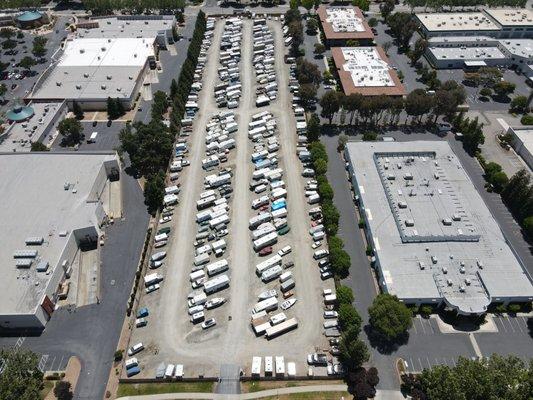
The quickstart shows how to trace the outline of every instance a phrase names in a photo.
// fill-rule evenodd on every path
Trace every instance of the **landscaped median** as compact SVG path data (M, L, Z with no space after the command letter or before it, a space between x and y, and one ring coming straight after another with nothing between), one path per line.
M117 393L117 398L127 396L146 395L170 393L212 393L214 389L214 382L206 381L200 381L196 382L171 382L149 383L140 383L136 384L122 383L119 386Z

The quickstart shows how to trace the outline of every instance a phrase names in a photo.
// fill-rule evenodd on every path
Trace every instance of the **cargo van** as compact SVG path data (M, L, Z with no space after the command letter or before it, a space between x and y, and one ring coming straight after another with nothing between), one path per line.
M321 249L314 252L313 257L316 260L318 260L328 256L329 254L328 250L322 249Z
M132 346L128 349L128 356L131 356L138 353L144 349L144 346L142 342L140 342Z

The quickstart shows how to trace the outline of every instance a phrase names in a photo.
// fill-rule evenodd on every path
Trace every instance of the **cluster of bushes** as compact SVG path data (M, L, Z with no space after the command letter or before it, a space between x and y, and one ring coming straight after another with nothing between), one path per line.
M473 156L479 151L479 146L484 143L485 139L483 132L483 123L478 122L478 117L473 119L465 118L463 114L459 113L452 121L452 123L456 132L461 132L463 135L463 147L467 153Z
M114 120L124 115L125 114L125 110L122 103L118 98L114 98L108 97L107 100L107 112L109 120ZM82 118L78 118L78 115L75 116L79 119L81 119ZM73 106L73 110L76 112L76 111Z
M533 115L529 114L527 115L522 116L521 120L521 124L526 125L533 125Z
M484 170L484 175L485 179L490 186L489 191L494 191L499 194L505 187L509 181L507 174L503 171L501 165L495 162L486 162L484 158L480 155L477 156L478 160Z
M133 287L132 292L129 299L127 307L127 316L130 316L134 305L137 290L142 273L143 265L144 267L145 260L151 240L152 228L148 228L145 238L145 241L136 273Z

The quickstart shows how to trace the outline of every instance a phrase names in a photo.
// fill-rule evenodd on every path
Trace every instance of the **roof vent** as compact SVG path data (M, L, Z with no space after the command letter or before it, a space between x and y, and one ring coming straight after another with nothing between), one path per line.
M81 90L81 85L78 84L74 87L76 87L76 89Z
M61 82L57 81L56 82L56 86L60 86L63 84Z
M112 75L107 75L107 80L111 80L112 79Z
M88 73L84 73L83 75L85 78L89 78L89 74Z
M105 84L102 84L101 87L101 89L105 90L107 88Z
M83 49L80 49L80 54L84 54L85 53L85 49L81 48Z
M106 50L106 47L102 47L101 50L103 52L107 51Z

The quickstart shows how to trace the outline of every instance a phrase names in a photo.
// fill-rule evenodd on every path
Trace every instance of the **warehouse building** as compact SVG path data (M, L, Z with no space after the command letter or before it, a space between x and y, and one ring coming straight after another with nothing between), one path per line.
M332 6L320 5L317 11L326 41L325 45L332 46L344 46L349 45L348 41L356 41L362 45L368 45L373 43L374 35L370 27L366 21L360 9L354 6Z
M480 12L425 13L416 13L416 19L419 24L422 34L427 37L444 36L486 36L503 39L508 38L518 39L521 38L533 38L533 11L524 9L486 9Z
M374 47L336 47L331 50L344 93L347 95L354 93L359 93L365 96L387 95L390 96L402 96L406 94L405 88L400 81L396 72L388 63L388 59L384 51L380 46Z
M0 190L3 196L0 217L2 221L0 263L2 270L2 279L0 283L0 329L19 329L42 330L53 312L58 299L60 285L69 272L79 249L94 248L97 242L101 226L106 220L106 208L104 192L109 182L119 180L119 165L116 153L82 153L41 152L37 153L0 153L0 168L3 177L0 181Z
M506 133L512 135L512 140L511 144L516 152L524 161L527 165L529 167L530 171L533 170L533 129L526 127L522 126L518 127L513 127L507 126Z
M135 101L147 73L150 68L150 59L154 58L156 53L155 38L151 38L80 38L66 42L64 52L56 66L41 77L36 86L31 97L33 101L59 102L65 100L70 109L74 100L85 110L105 110L107 97L118 98L126 109L130 109Z
M486 312L490 304L507 304L511 302L529 302L533 300L533 284L530 276L509 246L499 227L447 142L423 141L405 142L348 142L345 153L352 182L366 226L366 237L374 251L375 259L374 265L382 291L395 295L406 304L444 306L462 315L480 315Z
M497 66L513 68L521 72L528 77L533 76L533 39L497 39L486 36L472 36L468 37L458 36L431 37L428 42L428 47L426 51L426 57L432 66L438 69L447 68L445 69L458 68L473 69L487 66L492 67Z

